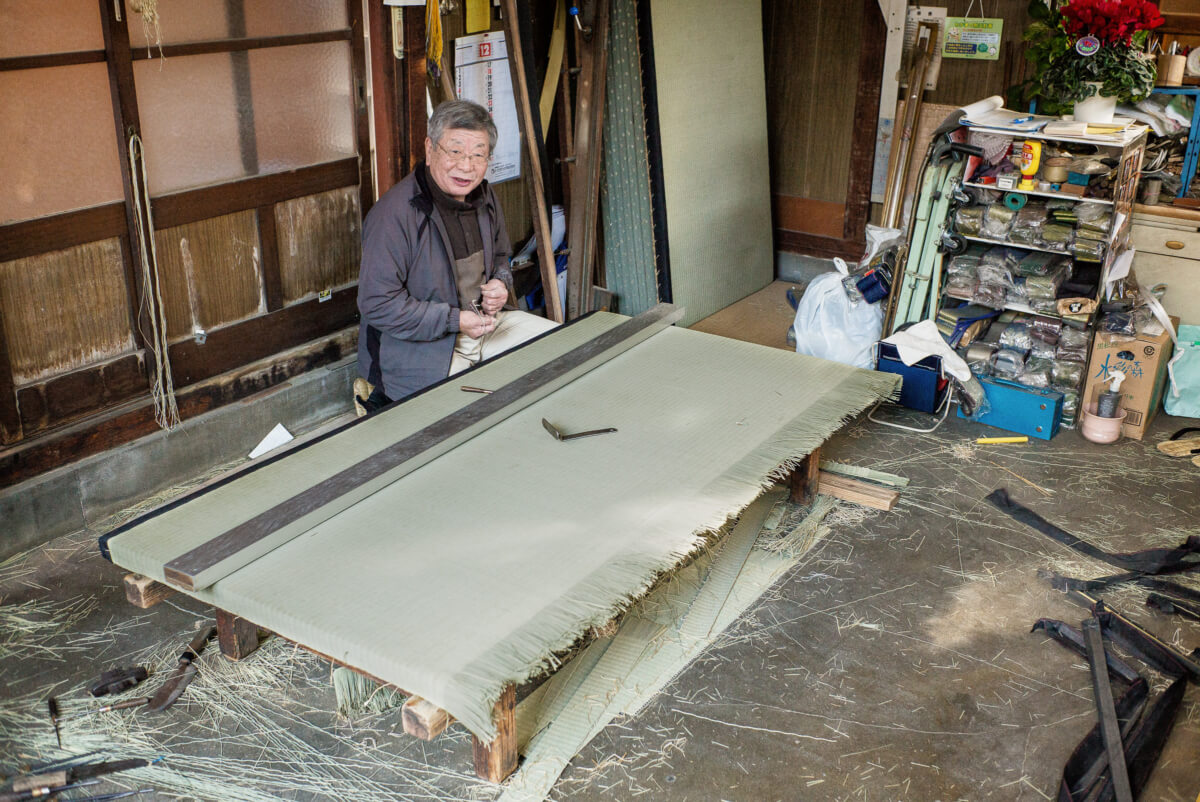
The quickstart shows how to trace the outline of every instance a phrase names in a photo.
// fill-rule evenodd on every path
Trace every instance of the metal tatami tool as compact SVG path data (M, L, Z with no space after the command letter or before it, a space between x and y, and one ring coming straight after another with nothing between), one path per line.
M569 434L564 433L543 417L542 422L545 429L558 441L565 441L590 436L617 432L617 428L607 428L592 430Z
M197 635L179 657L178 664L171 677L159 689L149 701L148 709L153 712L159 712L171 706L182 694L199 669L194 663L209 641L217 635L217 626L210 626Z
M61 730L59 726L61 722L86 717L93 715L145 705L151 701L150 697L139 697L108 705L82 712L68 715L61 715L57 700L51 696L47 701L50 718L54 727L58 745L62 746Z

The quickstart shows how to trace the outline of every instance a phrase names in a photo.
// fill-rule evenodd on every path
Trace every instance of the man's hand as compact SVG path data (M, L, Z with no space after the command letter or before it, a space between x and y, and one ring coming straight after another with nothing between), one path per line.
M489 333L495 329L497 323L496 318L461 309L459 316L459 327L460 331L470 337L478 339Z
M493 279L481 286L482 296L482 307L484 312L489 315L493 315L502 309L509 296L508 286L499 279Z

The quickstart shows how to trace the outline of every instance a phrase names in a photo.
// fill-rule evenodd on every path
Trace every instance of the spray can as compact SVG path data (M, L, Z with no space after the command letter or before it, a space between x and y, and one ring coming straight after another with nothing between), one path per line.
M1104 418L1114 418L1118 416L1121 396L1120 386L1127 376L1122 372L1113 370L1108 380L1110 384L1109 389L1099 395L1097 406L1097 416Z

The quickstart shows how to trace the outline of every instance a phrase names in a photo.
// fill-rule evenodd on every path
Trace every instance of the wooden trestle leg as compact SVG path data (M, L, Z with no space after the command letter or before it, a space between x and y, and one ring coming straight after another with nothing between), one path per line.
M806 505L813 501L819 490L820 454L820 447L812 451L792 472L788 478L788 484L790 491L790 501L797 504Z
M474 736L474 763L477 776L494 783L500 783L516 770L518 762L518 748L515 715L516 699L515 686L510 684L506 686L495 706L493 716L497 729L497 737L490 743L484 743Z
M218 632L218 641L221 652L226 658L235 661L243 659L255 651L258 647L258 628L254 623L218 608L215 610Z

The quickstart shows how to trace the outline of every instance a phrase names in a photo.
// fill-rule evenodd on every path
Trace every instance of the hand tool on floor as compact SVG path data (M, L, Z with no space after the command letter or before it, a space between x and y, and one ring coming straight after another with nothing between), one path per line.
M0 802L24 802L24 800L37 799L53 795L70 790L98 785L103 781L99 780L88 780L83 782L58 785L37 786L21 791L14 791L0 792Z
M82 712L65 715L61 714L57 700L51 696L47 701L50 718L54 727L58 745L62 747L62 742L60 726L62 722L108 712L142 706L150 702L150 697L138 697L107 705Z
M92 696L98 698L106 695L119 693L134 687L147 678L148 674L146 668L142 666L117 667L104 672L94 684L89 689Z
M153 760L136 758L87 764L77 764L51 771L19 777L13 780L9 791L0 793L0 800L10 799L5 794L23 794L44 789L60 789L68 786L79 787L78 784L105 775L149 766L164 759L162 756ZM32 798L23 796L14 796L13 799Z
M168 708L180 697L198 670L195 661L208 643L217 635L217 627L213 625L202 630L188 645L180 655L177 666L172 675L149 700L148 709L152 712L159 712Z
M569 434L564 433L546 419L542 418L542 423L545 429L558 441L565 441L590 436L616 432L617 428L608 428L592 430Z

